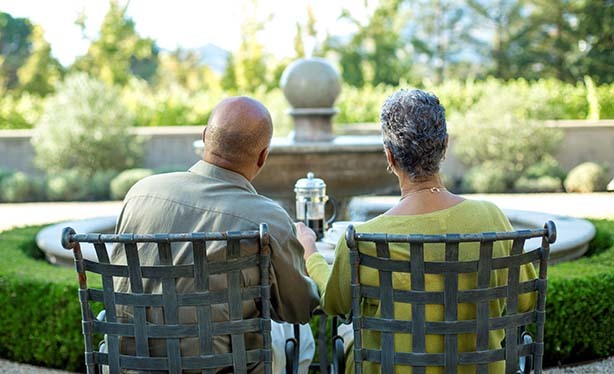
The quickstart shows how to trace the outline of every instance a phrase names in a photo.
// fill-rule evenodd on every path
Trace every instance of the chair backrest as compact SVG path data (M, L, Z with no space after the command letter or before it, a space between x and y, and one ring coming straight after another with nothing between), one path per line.
M461 365L475 365L477 373L488 373L488 363L505 360L506 373L517 373L520 356L533 356L535 372L541 372L543 353L547 267L549 244L556 240L556 228L550 220L543 229L493 233L429 235L390 235L379 233L357 233L352 225L347 230L346 239L350 252L352 305L354 336L354 358L356 373L360 373L364 361L377 363L383 373L392 373L396 367L412 368L412 373L424 373L426 366L444 367L446 373L456 373ZM537 291L536 309L526 312L518 312L518 295ZM539 263L538 279L519 282L520 266L535 262ZM426 243L440 243L445 257L439 261L426 261L424 248ZM381 341L380 350L363 347L362 333L366 330L379 332ZM379 278L379 287L360 284L360 268L373 268ZM392 260L390 254L390 243L406 243L410 260ZM458 337L462 334L475 334L475 352L458 352ZM437 335L443 338L443 352L426 353L425 335ZM498 349L489 349L489 330L505 330L505 347ZM361 303L366 299L377 300L381 312L379 316L362 316ZM459 261L459 247L460 243L474 243L476 258L469 261ZM395 352L395 333L411 334L411 349ZM428 273L443 278L443 290L436 291L425 290L425 277ZM519 327L535 324L535 341L530 343L519 342ZM459 277L462 273L476 275L478 287L459 291ZM491 288L491 271L507 268L507 284ZM498 241L512 241L509 256L493 257L493 244ZM459 302L475 305L475 319L462 319L458 318ZM405 273L411 285L408 289L393 289L393 274ZM498 299L507 300L504 315L491 316L489 303ZM434 304L443 309L443 321L424 314L426 304ZM525 240L541 236L541 245L534 250L523 252ZM395 320L395 311L399 308L410 308L411 320ZM368 255L360 250L360 245L374 247L377 256Z
M62 243L65 248L73 250L79 281L79 297L81 305L85 346L85 357L88 373L94 373L97 366L108 365L110 372L115 373L122 369L165 371L171 373L180 373L186 370L211 373L217 368L232 367L233 372L246 372L249 363L262 362L267 373L271 373L270 302L269 269L270 259L269 237L266 224L260 224L260 230L233 232L146 234L76 234L72 228L64 228ZM193 263L173 264L172 243L192 246ZM151 243L157 250L159 264L148 266L141 264L138 250L142 243ZM126 265L110 263L105 243L120 243L126 255ZM226 245L226 260L212 261L207 258L207 247L214 242ZM213 336L230 335L231 353L214 353ZM241 271L249 268L259 269L260 283L255 286L242 285ZM184 338L192 338L198 346L198 356L183 356L179 341ZM82 259L80 242L94 243L99 262ZM181 306L195 308L196 323L185 324L178 317L178 310ZM261 333L264 346L253 350L246 346L245 333ZM211 305L226 304L230 320L223 321L214 320ZM260 315L255 318L243 318L243 303L256 300ZM221 290L210 290L209 277L217 274L226 277L228 288ZM122 354L119 347L119 337L134 339L135 355ZM143 287L143 279L154 279L162 284L162 293L145 293ZM244 241L258 242L259 252L249 256L241 255L240 246ZM194 292L177 292L176 280L193 277ZM103 289L88 287L86 272L101 274ZM114 291L114 281L119 277L128 278L131 292L122 293ZM150 344L152 340L166 345L165 357L151 357ZM128 321L117 318L116 306L132 308L133 318ZM94 349L93 342L94 334L105 334L106 352ZM106 314L105 320L97 320L92 309L92 303L103 303ZM155 308L163 312L163 322L155 323L148 319L146 312Z

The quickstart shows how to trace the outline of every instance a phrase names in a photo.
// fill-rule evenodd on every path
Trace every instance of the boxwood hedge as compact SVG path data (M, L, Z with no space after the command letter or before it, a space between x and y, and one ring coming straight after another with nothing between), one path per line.
M83 344L80 325L80 311L77 299L77 279L73 269L55 267L31 256L37 253L33 239L42 226L30 226L0 233L0 337L0 357L21 362L76 371L83 370ZM590 244L590 256L576 261L550 266L549 273L545 345L545 361L548 366L614 355L614 286L614 220L593 220L597 228L597 236ZM93 279L94 284L99 285L99 281Z
M15 361L42 366L60 368L73 371L84 371L83 344L80 321L81 316L77 293L77 280L75 271L71 268L62 268L53 266L42 260L32 258L32 254L40 256L40 251L36 247L34 237L42 226L29 226L0 233L0 322L0 357Z

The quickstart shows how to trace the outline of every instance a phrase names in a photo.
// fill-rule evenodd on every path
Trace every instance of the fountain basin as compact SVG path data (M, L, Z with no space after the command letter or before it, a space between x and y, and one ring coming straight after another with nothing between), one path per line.
M553 220L557 227L557 241L551 245L550 258L551 264L570 260L581 257L588 248L588 244L595 234L595 228L591 223L583 219L541 213L507 209L502 209L516 229L535 228L541 228L546 221ZM64 222L48 226L39 232L36 238L37 245L44 251L49 262L58 265L73 265L73 251L64 249L61 244L61 234L64 227L69 226L79 233L112 233L118 216L108 216L104 217ZM382 213L388 209L382 210L386 206L390 207L399 198L383 197L360 197L353 200L350 204L350 216L353 221L362 221ZM82 256L87 260L98 261L93 245L89 243L81 243ZM533 238L525 242L525 249L534 249L540 245L540 238ZM365 204L365 199L374 201L378 204ZM108 244L107 249L111 253L112 246Z
M557 231L557 241L551 245L549 263L553 264L578 258L582 256L588 249L588 243L593 239L596 231L594 225L588 221L583 219L538 212L509 209L501 209L516 229L526 229L543 228L545 222L551 220L555 223ZM389 196L383 197L365 196L352 199L348 207L350 220L357 221L364 221L384 213L398 202L398 196L393 197ZM524 248L528 250L538 247L541 243L541 238L533 238L526 241Z
M71 227L78 233L113 233L118 216L106 216L79 220L63 222L45 227L37 234L36 239L37 246L44 252L47 259L50 263L57 265L69 266L74 263L73 251L65 249L61 244L62 231L64 227ZM92 261L98 261L94 246L90 243L80 243L83 258ZM107 249L110 255L112 249L110 245L107 245Z

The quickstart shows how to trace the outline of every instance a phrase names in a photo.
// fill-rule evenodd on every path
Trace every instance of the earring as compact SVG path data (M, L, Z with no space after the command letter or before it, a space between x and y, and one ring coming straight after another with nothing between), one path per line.
M390 164L388 164L387 167L387 169L386 169L389 174L392 174L393 172L393 170Z

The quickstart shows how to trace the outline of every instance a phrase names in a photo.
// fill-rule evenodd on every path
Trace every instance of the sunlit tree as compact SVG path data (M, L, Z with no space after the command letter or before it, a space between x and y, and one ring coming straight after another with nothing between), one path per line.
M199 55L193 51L179 48L172 52L161 54L157 74L155 81L158 86L167 87L176 84L188 89L188 91L193 92L210 88L219 88L220 82L220 78L213 73L210 68L202 63Z
M404 28L403 34L404 38L411 40L413 50L418 58L414 58L415 63L421 60L426 76L420 78L431 78L434 82L439 83L455 75L475 76L478 72L471 68L473 62L479 59L478 50L482 47L481 43L474 35L475 25L469 16L467 7L459 0L421 0L412 2L411 17Z
M18 86L19 80L17 73L18 69L24 65L32 49L32 43L30 39L30 35L32 31L32 26L29 20L24 18L15 18L8 14L0 11L0 88L5 89L11 89Z
M518 65L514 62L514 57L519 55L517 53L527 47L529 41L528 37L531 24L527 22L527 14L525 6L526 0L466 0L466 4L470 7L475 14L475 22L486 21L484 30L491 35L490 52L488 56L492 62L492 74L499 78L508 79L518 77L521 73L518 69Z
M336 52L339 56L343 80L352 85L361 86L365 83L376 84L398 85L400 80L409 76L409 56L401 38L401 31L407 19L407 12L403 9L401 0L383 0L375 10L366 24L353 17L350 11L344 10L340 17L353 23L358 30L348 43L337 37L328 37L326 45L327 49Z
M577 18L578 23L577 30L579 38L578 45L581 53L581 57L578 61L579 69L581 74L591 76L596 82L601 84L614 82L614 61L613 57L614 45L614 2L610 0L603 1L579 0L573 2L574 10L574 14Z
M158 48L152 39L140 37L136 32L134 21L126 15L127 6L121 6L117 0L111 0L109 10L105 16L97 39L92 42L86 55L78 59L73 66L77 70L84 71L96 76L107 84L122 86L126 84L132 74L149 81L153 79L158 65Z
M25 64L19 68L17 72L19 80L19 86L20 90L29 92L44 96L54 91L54 86L62 77L63 73L63 69L61 65L51 54L51 48L49 44L43 37L43 30L40 26L35 25L30 36L32 47L32 52L25 62Z

